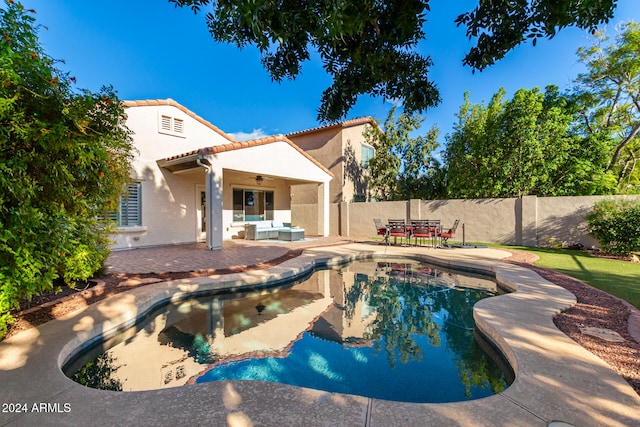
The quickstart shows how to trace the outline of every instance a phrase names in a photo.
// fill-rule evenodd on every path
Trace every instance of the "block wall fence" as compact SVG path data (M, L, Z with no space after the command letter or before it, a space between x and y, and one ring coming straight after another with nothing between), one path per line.
M640 198L640 196L597 196L551 197L526 196L518 198L431 200L415 200L387 202L344 203L332 204L331 209L330 234L346 237L362 238L375 236L374 219L379 218L384 224L390 219L439 219L444 229L451 227L456 219L461 219L454 241L462 241L464 224L464 239L467 243L476 242L531 246L546 246L552 239L570 244L580 243L588 247L595 246L599 247L599 242L588 235L584 218L596 202L605 198ZM292 205L292 222L296 225L305 228L307 235L317 234L317 205Z

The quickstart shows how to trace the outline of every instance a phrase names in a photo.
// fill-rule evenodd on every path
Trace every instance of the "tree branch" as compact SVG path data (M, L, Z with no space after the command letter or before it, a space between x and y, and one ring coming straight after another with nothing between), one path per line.
M618 85L615 97L614 98L609 112L606 119L605 127L609 127L611 123L611 120L617 108L618 103L622 89L621 85Z
M620 144L618 144L610 162L607 167L607 170L612 170L617 162L623 149L627 146L640 131L640 122L638 122L632 129L630 133L626 136Z

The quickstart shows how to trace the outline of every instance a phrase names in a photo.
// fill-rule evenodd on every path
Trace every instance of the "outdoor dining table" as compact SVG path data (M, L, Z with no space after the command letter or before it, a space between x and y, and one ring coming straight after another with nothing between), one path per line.
M387 232L387 244L389 237L394 237L394 245L397 244L397 238L399 237L407 239L408 237L410 243L411 237L414 237L417 245L417 238L431 238L431 247L437 247L437 240L441 233L441 227L440 220L411 220L407 221L403 220L395 220L389 219L386 226ZM419 230L421 233L416 234Z

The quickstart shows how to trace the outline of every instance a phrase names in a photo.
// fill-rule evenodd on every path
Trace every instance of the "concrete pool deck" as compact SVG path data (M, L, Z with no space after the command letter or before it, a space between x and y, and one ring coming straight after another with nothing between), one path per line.
M576 299L571 293L543 279L532 271L498 261L509 253L491 249L438 249L394 247L356 243L346 245L306 249L301 255L269 269L156 283L122 293L70 314L65 317L22 332L0 343L0 426L119 425L189 425L274 426L288 425L395 426L421 425L508 426L545 426L555 420L578 426L640 426L640 396L604 362L578 345L555 327L552 320L555 314L573 305ZM62 373L60 367L74 351L88 341L133 320L159 301L177 297L187 292L236 287L244 283L259 287L270 281L294 276L310 269L317 263L329 263L377 255L416 256L446 266L493 273L501 285L517 292L483 300L474 307L476 326L502 350L517 374L514 383L500 394L472 401L440 404L402 403L300 388L281 384L245 381L227 381L140 392L114 392L90 389L73 382Z

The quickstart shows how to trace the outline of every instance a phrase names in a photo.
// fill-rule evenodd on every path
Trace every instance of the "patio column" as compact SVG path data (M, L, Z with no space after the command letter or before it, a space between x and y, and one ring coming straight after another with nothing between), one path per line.
M206 198L207 220L206 240L208 248L212 250L218 250L222 248L223 234L223 179L223 171L221 166L216 162L211 162L210 158L210 166L208 166L206 176Z
M329 199L329 182L325 182L318 185L318 234L325 237L329 235L330 220Z

